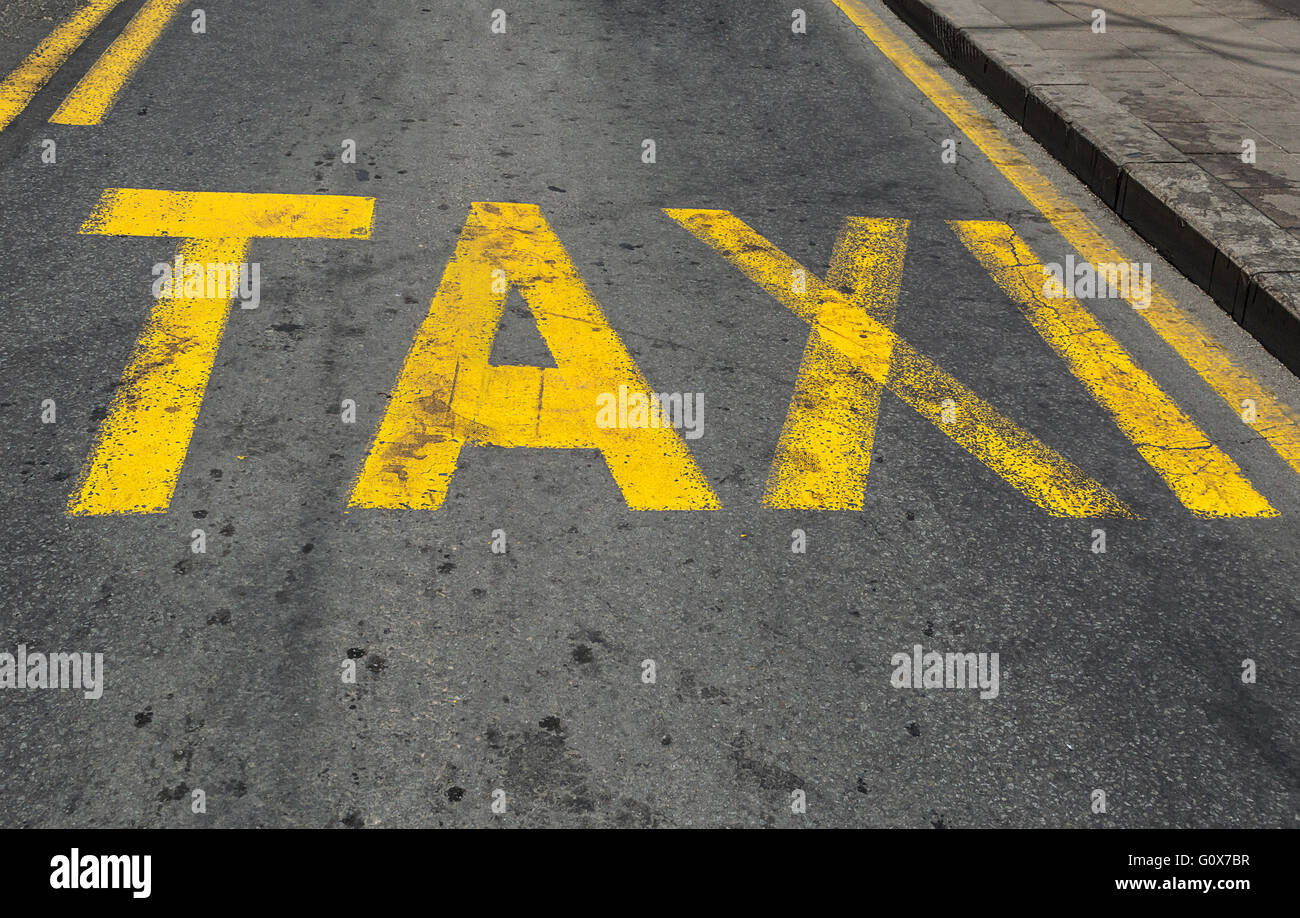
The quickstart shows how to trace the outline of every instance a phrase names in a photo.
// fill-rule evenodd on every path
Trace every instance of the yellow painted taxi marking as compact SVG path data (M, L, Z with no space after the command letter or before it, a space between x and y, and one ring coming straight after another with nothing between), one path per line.
M461 451L466 445L599 450L630 508L638 510L693 510L717 508L719 502L677 431L665 427L608 428L597 424L598 398L625 390L648 395L652 391L536 204L475 202L392 393L391 400L348 502L351 507L436 509L443 504ZM489 365L492 343L506 303L510 283L519 289L556 364L555 368Z
M67 508L74 515L164 512L168 507L187 452L235 292L226 297L184 296L185 288L159 298L151 311ZM369 238L374 199L342 196L224 193L191 193L138 189L109 189L82 228L81 233L138 236L181 236L179 254L187 263L209 265L244 263L252 238Z
M886 387L997 474L1051 515L1065 517L1137 517L1124 502L1065 458L1008 420L862 308L806 270L806 287L802 292L789 283L793 273L805 269L728 211L667 209L666 213L806 322L879 385Z
M211 192L185 192L153 189L119 188L106 190L80 232L105 235L195 238L258 237L289 238L368 239L373 218L374 198L338 195Z
M861 510L870 466L882 386L871 376L860 371L836 345L813 326L806 345L790 405L762 499L765 506L782 509ZM830 264L826 285L843 290L850 301L888 329L892 325L897 307L907 235L907 221L850 217L844 221ZM807 285L802 273L788 279L792 289ZM887 371L893 350L881 353L882 371Z
M1017 306L1048 345L1054 349L1089 392L1111 414L1120 429L1190 511L1203 517L1263 517L1279 515L1256 490L1229 456L1216 446L1157 384L1099 324L1079 300L1067 294L1049 298L1044 291L1045 267L1027 244L1007 224L996 221L949 221L949 226Z

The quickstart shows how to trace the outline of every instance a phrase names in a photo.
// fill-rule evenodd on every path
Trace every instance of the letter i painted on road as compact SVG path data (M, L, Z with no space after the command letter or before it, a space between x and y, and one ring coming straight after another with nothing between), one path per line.
M651 389L536 205L514 203L475 203L403 368L369 454L355 484L350 501L351 507L437 509L443 504L462 448L473 444L535 448L598 449L630 508L639 510L692 510L716 508L720 504L677 431L664 427L611 427L598 424L599 398L624 389L649 397ZM557 366L491 366L489 357L511 284L519 289Z
M1025 241L1006 224L998 221L949 221L951 229L1013 301L1045 342L1053 348L1094 398L1109 411L1119 428L1189 510L1201 517L1271 517L1279 514L1253 487L1233 460L1213 443L1158 385L1098 323L1082 302L1069 295L1048 298L1044 292L1044 266Z

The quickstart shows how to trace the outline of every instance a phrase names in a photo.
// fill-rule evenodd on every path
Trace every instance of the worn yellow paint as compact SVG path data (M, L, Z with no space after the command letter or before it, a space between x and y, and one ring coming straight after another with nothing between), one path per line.
M90 234L190 238L262 237L287 238L368 239L373 221L374 198L360 196L211 192L184 192L152 189L118 188L106 190L79 232Z
M863 372L904 400L939 429L1050 514L1065 517L1137 517L1125 503L1069 461L1008 420L862 308L808 272L805 293L793 290L788 278L802 266L727 211L670 209L665 212L698 238L712 246L743 273L805 321ZM950 419L944 420L944 402L949 399L956 410Z
M165 512L179 477L230 308L231 298L214 299L165 296L157 301L141 334L83 473L79 487L70 500L67 511L76 515ZM189 263L234 264L244 262L249 245L248 238L188 240L180 246L180 255Z
M1077 206L1070 202L989 120L980 115L967 99L920 58L860 0L834 0L837 5L896 67L959 128L1083 258L1096 265L1132 263ZM1238 415L1244 399L1256 402L1257 421L1251 426L1300 475L1300 414L1285 403L1210 334L1195 318L1178 307L1172 296L1153 280L1149 305L1134 298L1128 300L1153 329Z
M82 5L54 29L21 64L0 83L0 131L4 130L25 108L30 101L104 19L118 4L121 0L91 0Z
M67 510L77 516L166 511L183 465L235 291L223 298L185 297L178 278L172 294L157 300L142 332ZM189 264L239 264L245 261L252 237L307 238L369 238L374 199L337 196L188 193L134 189L109 189L82 228L83 233L147 236L185 236L178 253Z
M814 326L811 330L798 373L796 385L770 471L763 500L765 506L782 509L862 510L882 387L872 376L863 372ZM907 221L850 217L845 220L834 250L825 284L844 291L851 302L889 329L895 316L907 239ZM880 376L888 374L892 350L881 354ZM806 281L802 275L790 279L791 289Z
M416 336L350 500L353 507L435 509L443 504L461 450L466 444L599 450L630 508L641 510L691 510L717 508L718 500L677 432L666 428L604 429L597 425L597 397L625 387L648 395L650 388L536 205L513 203L475 203L425 319ZM495 366L487 362L509 290L493 273L498 271L522 293L557 367Z
M1050 298L1044 293L1045 267L1028 245L1007 224L996 221L949 221L949 226L1019 308L1042 338L1055 350L1094 398L1111 413L1117 425L1189 510L1202 517L1265 517L1278 515L1265 498L1256 491L1231 458L1216 446L1156 383L1098 323L1080 301L1069 295Z
M100 124L121 91L144 61L167 25L187 0L147 0L116 39L83 77L50 119L52 123L74 125Z

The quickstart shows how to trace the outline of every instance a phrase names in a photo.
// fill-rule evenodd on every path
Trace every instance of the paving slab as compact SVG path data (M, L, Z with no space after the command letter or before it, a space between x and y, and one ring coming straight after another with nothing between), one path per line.
M1294 289L1300 245L1300 56L1300 4L1294 0L1124 0L1106 4L1103 27L1092 4L1059 0L885 0L886 4L1162 252L1294 372L1300 372L1300 288Z

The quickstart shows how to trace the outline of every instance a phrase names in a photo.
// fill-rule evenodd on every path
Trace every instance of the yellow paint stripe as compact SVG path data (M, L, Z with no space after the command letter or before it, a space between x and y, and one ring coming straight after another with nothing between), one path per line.
M896 67L987 156L992 163L1053 226L1082 257L1095 265L1132 262L1020 152L954 88L920 58L860 0L834 0L836 4ZM1153 281L1149 307L1132 297L1129 301L1158 334L1239 416L1243 400L1250 399L1256 403L1257 421L1251 426L1300 475L1300 415L1251 374L1244 364L1223 348L1197 320L1178 308L1173 298Z
M83 5L56 27L19 66L0 83L0 131L4 130L25 108L30 101L104 19L118 4L121 0L92 0Z
M233 298L220 299L164 297L156 302L130 361L75 492L67 509L75 516L166 511L185 457ZM249 245L248 238L189 240L180 246L180 255L189 263L238 264L245 260Z
M882 386L862 372L814 327L808 338L789 409L768 478L763 504L778 509L861 510L870 465ZM907 221L846 218L834 249L826 282L830 287L850 291L850 301L888 328L892 326L896 311L907 239ZM886 374L892 353L883 357L882 371Z
M118 188L106 190L79 232L88 234L192 238L220 238L224 237L368 239L373 221L374 198L356 196L209 192L183 192L149 189Z
M1266 517L1279 515L1256 490L1229 456L1212 443L1183 411L1099 324L1080 301L1069 295L1049 299L1044 292L1045 267L1028 245L1007 224L997 221L949 221L949 226L1019 308L1043 339L1064 359L1073 374L1112 415L1117 425L1190 511L1203 517Z
M130 21L123 31L85 75L50 119L51 123L76 125L100 124L123 88L143 62L169 22L188 0L148 0Z
M664 211L699 239L707 243L761 287L808 323L877 383L888 388L957 443L1050 514L1065 517L1106 516L1136 518L1136 514L1104 486L1088 477L1081 469L1009 421L892 331L837 291L809 274L805 293L793 291L788 278L802 266L727 211L670 209ZM956 409L953 419L944 421L944 402L950 398Z

